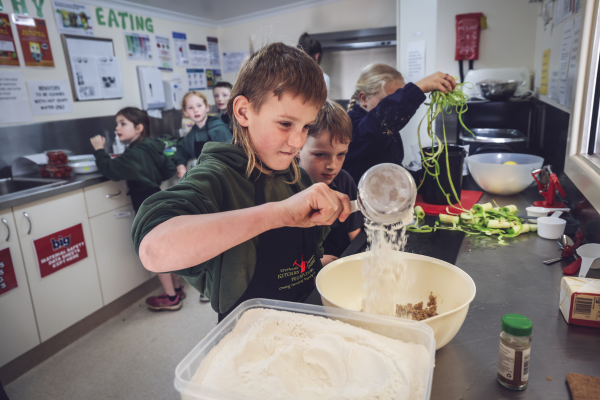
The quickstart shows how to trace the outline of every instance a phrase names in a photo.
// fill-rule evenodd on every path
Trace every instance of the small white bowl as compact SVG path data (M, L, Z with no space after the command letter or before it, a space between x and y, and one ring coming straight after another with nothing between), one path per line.
M566 220L558 218L548 217L541 217L537 219L538 235L543 238L548 239L556 239L560 238L563 234L565 230L566 224Z
M541 207L528 207L526 208L527 216L534 217L544 217L548 216L549 211L548 211Z

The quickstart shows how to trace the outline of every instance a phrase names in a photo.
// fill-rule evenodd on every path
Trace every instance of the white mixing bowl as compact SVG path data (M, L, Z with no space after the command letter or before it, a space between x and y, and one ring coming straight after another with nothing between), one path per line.
M414 303L422 301L426 303L431 292L437 296L437 310L439 315L423 321L431 327L434 331L437 346L436 350L447 344L457 333L465 320L469 306L475 296L476 290L474 282L468 274L454 265L434 258L410 253L396 252L399 261L405 260L410 275L416 277L406 296ZM339 259L329 264L320 271L316 279L316 285L321 297L323 305L333 307L357 311L361 311L364 294L363 285L363 278L361 270L363 259L370 253L366 252Z
M532 155L511 153L488 153L474 155L467 157L467 163L471 174L478 185L487 192L499 195L510 195L518 193L522 191L535 181L531 174L532 169L542 167L544 159L540 157ZM512 161L517 163L517 165L503 165L508 161Z

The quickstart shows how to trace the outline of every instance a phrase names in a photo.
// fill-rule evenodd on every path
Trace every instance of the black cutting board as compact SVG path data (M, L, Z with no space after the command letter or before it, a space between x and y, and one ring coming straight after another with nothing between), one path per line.
M455 265L464 237L466 236L464 232L458 231L439 230L429 233L408 233L407 243L404 251L410 253L423 255L439 259ZM366 251L367 245L367 241L366 234L363 229L342 255L343 257L359 253ZM437 219L439 218L432 216L426 216L423 225L427 224L432 227Z

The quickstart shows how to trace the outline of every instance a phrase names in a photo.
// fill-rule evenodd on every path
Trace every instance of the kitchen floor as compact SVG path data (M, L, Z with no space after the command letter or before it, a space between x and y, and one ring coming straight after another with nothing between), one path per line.
M198 291L185 284L187 296L181 309L175 312L152 312L147 309L143 298L113 318L5 387L9 400L47 399L73 400L116 399L178 399L179 395L173 385L175 369L177 365L217 323L217 315L208 303L200 303ZM162 288L153 294L162 293Z

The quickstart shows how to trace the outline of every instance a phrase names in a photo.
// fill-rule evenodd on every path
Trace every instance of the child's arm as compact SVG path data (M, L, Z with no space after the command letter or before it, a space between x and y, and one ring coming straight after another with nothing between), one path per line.
M360 232L362 228L359 228L354 231L348 233L350 241L351 242L353 241Z
M287 226L292 227L309 227L319 225L330 225L336 220L344 221L350 215L350 202L347 196L329 189L326 184L316 184L283 201L269 203L239 210L197 215L187 215L174 217L158 225L143 237L139 247L140 258L146 269L155 272L167 272L185 269L205 262L238 245L257 236L266 231Z
M112 160L110 156L104 149L105 138L99 135L98 135L90 139L95 151L93 153L99 173L102 173L107 178L114 181L127 180L132 180L138 177L139 166L134 158L130 154L122 155Z

